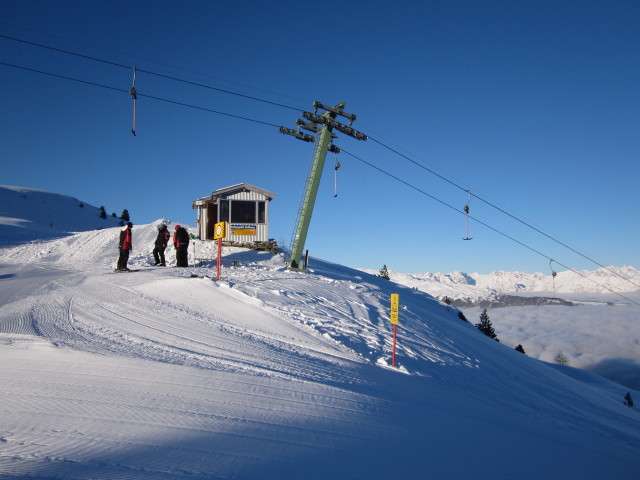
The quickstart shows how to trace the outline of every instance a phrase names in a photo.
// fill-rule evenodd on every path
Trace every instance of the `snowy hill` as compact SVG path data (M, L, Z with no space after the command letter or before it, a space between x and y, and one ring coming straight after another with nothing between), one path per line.
M313 259L308 274L285 270L282 255L225 247L223 257L241 261L237 269L225 264L221 281L214 280L216 270L210 263L198 268L149 267L156 228L154 224L134 226L133 273L112 273L117 255L118 228L85 231L62 238L0 248L0 380L3 384L0 411L0 478L208 479L335 479L444 478L450 479L563 478L632 478L640 466L640 412L622 404L627 391L638 403L640 392L578 369L545 363L487 338L451 308L426 293L343 266ZM390 293L400 293L397 366L391 367L392 330L388 317ZM194 241L189 256L213 256L212 245ZM175 253L167 249L168 264L175 265Z
M556 292L548 290L554 278L539 273L533 274L498 271L486 275L457 272L446 274L441 273L405 274L388 270L391 280L413 289L427 293L441 300L448 296L452 306L461 309L472 323L476 324L483 309L488 309L489 316L501 342L512 347L523 345L528 355L552 363L557 355L562 354L570 365L590 371L633 388L640 389L640 345L637 340L640 336L640 290L634 290L640 283L640 272L632 267L610 267L592 272L559 272L555 278ZM372 274L379 274L379 271L362 270Z
M71 232L75 232L113 227L119 224L120 220L109 215L105 218L100 218L100 212L99 208L86 204L73 197L31 188L0 185L0 238L4 244L15 244L34 239L52 238L62 236Z

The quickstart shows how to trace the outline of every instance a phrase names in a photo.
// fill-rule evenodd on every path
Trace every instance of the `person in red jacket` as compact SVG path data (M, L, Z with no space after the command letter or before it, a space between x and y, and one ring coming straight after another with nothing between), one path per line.
M176 225L173 239L174 245L176 249L176 267L188 267L188 247L190 239L189 235L186 229L180 225Z
M130 222L128 222L126 228L120 232L119 245L119 257L117 266L116 271L127 271L131 270L127 267L130 251L132 250L132 230L133 224Z
M166 266L164 253L167 246L169 240L171 236L165 224L158 225L158 233L157 237L155 241L155 247L153 251L154 261L155 259L155 265Z

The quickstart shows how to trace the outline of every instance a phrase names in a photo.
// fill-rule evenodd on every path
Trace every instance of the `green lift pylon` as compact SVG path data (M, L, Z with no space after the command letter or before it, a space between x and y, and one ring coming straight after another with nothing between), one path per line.
M314 102L316 113L303 112L303 116L311 122L297 121L298 131L288 129L280 126L280 132L291 135L305 141L315 141L315 136L302 133L298 130L301 126L318 134L315 146L315 154L307 180L305 192L299 208L297 221L292 240L290 255L287 261L288 267L298 269L302 267L302 255L318 190L327 152L330 151L339 152L340 150L332 144L333 133L334 129L360 140L366 140L367 136L351 128L351 124L355 119L355 115L343 113L345 102L340 103L334 107L328 107L318 102ZM348 118L350 122L349 126L339 123L335 120L338 115ZM327 110L324 114L317 116L317 108Z

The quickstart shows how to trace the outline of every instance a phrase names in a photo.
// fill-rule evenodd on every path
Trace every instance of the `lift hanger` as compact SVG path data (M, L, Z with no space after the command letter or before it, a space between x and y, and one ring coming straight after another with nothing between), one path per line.
M129 92L133 101L133 113L132 128L131 130L133 135L136 136L136 107L137 93L135 88L136 72L136 68L134 65L133 70L133 77L132 86Z
M472 240L472 237L469 237L469 206L471 199L471 191L467 190L469 196L467 204L465 205L463 210L464 210L466 217L466 237L462 239L464 240Z
M334 198L337 197L337 177L338 171L341 165L340 164L337 159L337 151L335 154L335 158L334 177Z
M552 274L552 280L553 286L554 298L556 297L555 278L557 275L556 271L553 270L552 264L553 260L551 258L549 263Z

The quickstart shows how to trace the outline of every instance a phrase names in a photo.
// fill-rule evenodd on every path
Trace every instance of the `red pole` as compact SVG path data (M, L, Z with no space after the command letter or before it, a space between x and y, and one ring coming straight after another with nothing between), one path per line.
M222 238L218 238L218 242L217 261L217 273L216 280L220 280L221 262L221 250Z
M393 340L392 359L392 366L395 366L396 346L396 340L397 326L398 325L394 324L394 333Z

